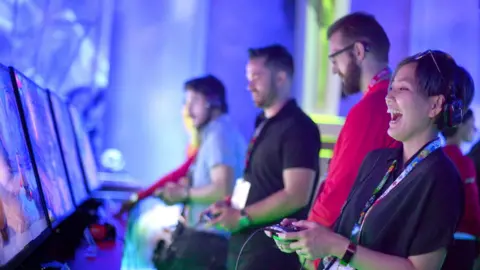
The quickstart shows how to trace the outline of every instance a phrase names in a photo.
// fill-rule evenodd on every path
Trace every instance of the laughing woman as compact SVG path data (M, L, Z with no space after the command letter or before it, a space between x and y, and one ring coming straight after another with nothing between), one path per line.
M324 258L319 269L397 270L395 269L435 270L440 269L443 263L447 248L451 242L462 212L464 194L461 179L454 165L441 149L438 133L444 128L457 125L462 121L463 92L455 88L457 67L453 59L445 53L438 51L428 51L405 59L398 66L391 83L391 89L386 98L388 109L392 117L388 131L389 135L404 144L401 149L382 149L371 152L365 159L341 215L332 230L312 222L300 221L292 224L304 230L298 232L282 234L277 244L284 252L296 252L301 256L308 259Z

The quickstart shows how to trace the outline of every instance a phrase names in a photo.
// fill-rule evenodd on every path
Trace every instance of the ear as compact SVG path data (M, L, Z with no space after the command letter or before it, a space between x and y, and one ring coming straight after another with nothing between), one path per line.
M355 42L353 49L353 51L352 49L354 55L357 60L357 61L361 61L365 59L365 46L360 42Z
M288 76L286 72L284 71L277 71L277 73L275 77L276 84L279 85L283 85L287 82Z
M443 110L446 100L444 95L439 95L435 96L429 97L430 106L429 115L430 118L434 118L438 116Z

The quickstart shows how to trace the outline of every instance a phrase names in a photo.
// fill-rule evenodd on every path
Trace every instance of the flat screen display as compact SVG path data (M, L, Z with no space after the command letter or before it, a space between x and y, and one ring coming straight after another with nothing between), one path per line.
M96 190L100 187L101 183L97 177L97 169L95 159L93 152L91 143L87 133L80 115L74 106L70 106L70 110L73 124L76 135L79 148L79 151L83 166L88 187L90 191Z
M76 137L71 120L68 105L57 95L51 92L50 91L49 95L57 129L60 140L61 148L65 162L69 180L75 202L78 206L81 204L87 199L88 195L84 179L76 141Z
M59 143L56 136L53 118L51 114L47 92L28 79L21 73L15 72L20 97L31 143L34 156L34 160L37 168L48 211L48 215L54 228L69 215L75 210L71 193L68 184Z
M25 138L13 88L8 69L4 66L0 66L0 147L0 229L1 233L0 240L0 268L6 265L28 245L32 244L42 233L48 229L48 224L44 210L40 193L35 176Z

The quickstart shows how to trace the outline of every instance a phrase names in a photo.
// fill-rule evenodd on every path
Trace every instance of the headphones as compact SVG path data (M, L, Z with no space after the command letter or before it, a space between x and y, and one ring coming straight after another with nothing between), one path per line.
M223 103L217 95L208 95L207 98L207 103L206 107L207 109L214 108L221 108L223 104Z
M443 107L443 125L449 128L453 128L457 126L462 123L463 117L463 101L455 96L455 91L453 82L450 82L449 88L451 93L450 97L446 101Z

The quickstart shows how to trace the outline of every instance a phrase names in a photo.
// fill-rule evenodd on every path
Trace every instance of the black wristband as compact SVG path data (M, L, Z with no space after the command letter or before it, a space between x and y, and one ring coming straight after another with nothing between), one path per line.
M354 243L350 242L342 258L341 259L340 264L344 266L347 266L351 261L356 252L357 248L357 247Z

